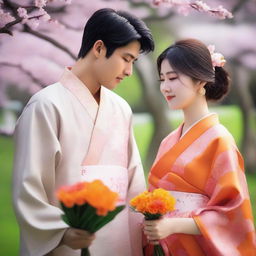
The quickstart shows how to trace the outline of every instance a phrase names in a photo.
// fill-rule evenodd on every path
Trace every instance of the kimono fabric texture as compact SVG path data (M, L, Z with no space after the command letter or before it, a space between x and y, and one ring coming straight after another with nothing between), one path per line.
M65 231L68 227L61 219L62 212L55 193L62 185L71 185L78 182L89 181L99 178L115 191L120 192L122 203L126 204L132 197L145 190L145 184L144 175L137 147L134 138L132 128L132 113L130 108L124 100L114 93L102 86L100 90L100 104L98 105L88 89L70 70L66 69L59 82L50 85L33 96L28 103L17 123L15 135L16 150L15 154L13 184L13 195L15 213L20 227L20 256L39 256L43 255L58 256L71 256L80 255L80 250L73 250L66 246L58 246ZM91 256L119 255L130 256L142 256L141 230L140 225L141 217L130 211L127 206L113 221L97 232L95 239L90 247Z
M250 200L244 170L244 165L243 160L230 133L219 123L217 114L211 114L201 120L192 126L184 136L180 137L182 130L182 125L166 137L161 143L158 154L149 175L149 180L150 190L157 188L163 188L172 192L177 201L176 210L166 217L192 217L196 223L202 235L173 234L162 240L160 242L165 251L165 255L180 256L256 256L256 248L255 231ZM152 245L146 245L146 255L151 255Z

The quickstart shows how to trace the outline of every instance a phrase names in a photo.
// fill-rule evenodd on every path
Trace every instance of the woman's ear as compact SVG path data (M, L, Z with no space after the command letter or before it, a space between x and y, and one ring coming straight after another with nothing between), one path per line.
M202 81L198 81L196 85L197 87L197 92L201 95L205 95L206 91L205 92L205 88L204 88L207 83L208 82Z
M94 44L92 48L94 54L96 58L98 58L102 55L104 55L105 57L106 48L103 41L101 40L97 40Z

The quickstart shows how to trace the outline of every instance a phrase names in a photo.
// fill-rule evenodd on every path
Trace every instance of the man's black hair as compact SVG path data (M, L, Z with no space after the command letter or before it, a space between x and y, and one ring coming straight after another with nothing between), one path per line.
M102 40L107 48L106 58L110 57L114 51L118 48L126 45L131 42L135 40L139 41L141 45L141 52L146 53L154 50L154 44L151 32L147 27L143 21L132 15L126 12L122 11L116 11L112 9L108 8L104 8L95 12L90 18L85 25L81 48L78 55L78 58L82 58L86 56L97 40Z

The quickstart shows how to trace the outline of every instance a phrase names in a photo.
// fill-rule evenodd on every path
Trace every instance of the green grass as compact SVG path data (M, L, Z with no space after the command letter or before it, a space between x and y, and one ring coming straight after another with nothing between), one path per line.
M0 168L1 172L0 187L1 204L0 217L0 226L1 230L0 235L0 255L6 255L11 256L18 255L18 228L12 208L11 199L11 180L12 172L13 150L13 142L12 138L0 137ZM241 128L241 116L239 110L235 106L219 107L214 110L219 113L221 121L231 132L239 143L242 126ZM143 124L139 124L135 126L135 135L142 158L145 159L147 150L152 134L153 128L151 123L147 123ZM256 180L255 175L248 175L247 176L248 185L251 197L251 201L253 206L254 217L256 217ZM181 121L182 116L174 114L170 122L176 127Z
M246 177L247 177L247 181L250 195L252 206L254 218L254 223L256 227L256 175L254 174L247 174Z
M0 214L0 226L1 230L0 235L0 255L18 255L18 229L15 217L12 209L11 196L11 179L12 173L13 151L13 139L5 137L0 137L0 168L1 172L0 185L1 209Z

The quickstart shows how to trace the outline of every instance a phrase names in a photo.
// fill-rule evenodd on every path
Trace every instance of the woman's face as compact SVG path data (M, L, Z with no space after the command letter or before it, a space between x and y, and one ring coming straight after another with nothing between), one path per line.
M167 59L164 59L161 64L160 79L160 90L167 102L170 109L181 109L183 110L187 108L197 99L198 95L198 87L194 81L190 77L183 74L175 72L172 68Z

